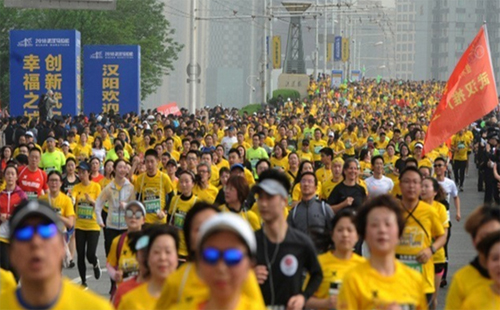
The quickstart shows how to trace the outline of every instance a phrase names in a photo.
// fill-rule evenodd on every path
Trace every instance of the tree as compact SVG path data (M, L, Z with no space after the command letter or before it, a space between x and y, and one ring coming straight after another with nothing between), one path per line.
M164 4L159 0L117 0L117 9L113 11L67 10L50 10L5 8L2 0L0 0L0 98L3 107L9 104L9 30L14 29L75 29L81 32L82 45L141 45L141 98L143 99L154 92L161 84L163 75L167 75L174 70L173 64L183 46L174 40L173 36L175 32L164 16Z

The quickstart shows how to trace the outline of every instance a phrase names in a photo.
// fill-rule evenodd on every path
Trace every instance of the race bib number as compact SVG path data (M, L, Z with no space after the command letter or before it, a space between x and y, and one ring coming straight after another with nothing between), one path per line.
M319 154L321 150L323 147L324 146L315 146L314 148L315 154Z
M413 269L419 272L419 273L423 273L423 268L422 264L417 262L416 257L415 255L399 255L398 259L404 264L412 269Z
M79 203L78 208L77 215L79 219L92 219L93 217L94 209L91 205L84 203Z
M43 170L47 173L47 175L52 171L56 170L55 167L47 167Z
M341 282L339 281L335 281L337 282L331 282L330 285L329 292L329 296L337 296L339 293L341 285Z
M35 192L26 192L26 193L28 200L37 200L38 196L39 195Z
M460 142L457 147L460 151L461 150L465 149L466 146L465 145L463 142Z
M114 227L123 228L120 226L124 226L126 227L124 215L124 213L121 213L117 211L113 211L115 212L111 212L111 214L107 216L110 217L111 225L116 226Z
M157 213L161 208L161 203L159 198L155 198L157 199L149 199L144 202L144 203L146 209L146 213Z
M185 216L186 216L185 212L179 211L178 210L175 214L174 219L174 226L179 229L182 230L184 225L185 220Z
M251 159L250 161L252 168L255 168L257 163L258 163L259 159L258 158L256 159Z
M345 144L345 148L348 149L352 148L352 146L350 142L346 142Z

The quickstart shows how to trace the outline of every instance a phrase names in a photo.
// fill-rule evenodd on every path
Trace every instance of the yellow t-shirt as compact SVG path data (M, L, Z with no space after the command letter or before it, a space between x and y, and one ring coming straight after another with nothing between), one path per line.
M309 146L310 150L313 155L313 160L316 161L321 161L321 156L320 152L323 148L327 147L327 143L325 140L321 139L318 141L314 139L312 139Z
M361 263L366 262L366 259L354 253L349 260L345 260L337 258L330 251L318 256L318 258L323 274L323 279L314 296L318 298L325 299L329 297L329 296L338 295L345 274L351 269Z
M418 168L425 167L433 168L433 164L431 160L427 157L423 157L422 159L418 160Z
M173 273L166 280L160 297L154 309L168 309L178 303L187 303L193 301L198 301L206 299L209 297L209 291L207 286L202 281L197 274L195 264L191 262L187 262L181 266ZM252 270L243 284L242 293L254 302L254 307L259 307L264 306L264 302L258 282L254 272ZM191 308L182 308L185 309L193 309ZM252 307L247 309L253 309Z
M450 225L449 216L445 206L437 201L433 201L432 205L436 210L439 217L440 222L443 224L443 228L446 229L450 227ZM446 258L444 248L445 247L441 247L440 249L436 251L432 258L433 258L434 264L439 263L444 263L446 262Z
M128 235L125 235L119 256L119 259L117 256L117 252L121 237L121 235L114 238L111 245L107 258L107 262L113 267L118 270L123 271L123 280L138 274L139 266L135 254L133 254L129 246L128 242L129 240Z
M148 176L146 171L138 176L134 183L134 189L139 196L139 200L143 203L146 209L145 223L156 224L166 223L166 217L159 219L156 213L161 210L166 210L167 207L166 202L166 196L172 192L174 188L168 175L157 170L157 174L152 177Z
M49 203L56 213L57 213L62 216L68 218L66 217L76 216L75 212L71 198L65 194L61 192L60 192L56 198L49 198L49 194L48 193L41 196L40 197L39 199L45 201L49 202Z
M241 217L248 222L254 231L258 230L261 228L261 224L258 216L252 211L241 210L241 211L236 213L235 211L229 209L225 203L218 208L223 212L230 212L238 214Z
M333 181L333 180L331 177L330 179L323 183L321 187L321 191L320 198L324 200L327 200L329 197L334 188L341 182L341 180L338 182Z
M16 288L17 284L14 275L9 271L2 269L0 269L0 294L2 294L5 290L5 292L14 288Z
M448 292L445 305L445 310L452 310L461 309L463 303L468 296L474 289L484 285L488 285L492 283L492 280L487 278L483 277L476 268L469 264L457 271L454 275L450 286Z
M443 224L438 215L434 207L420 200L411 216L405 211L403 211L406 221L404 230L399 243L396 249L396 254L401 262L418 271L423 274L425 293L432 293L435 291L434 282L434 263L431 258L426 264L421 264L416 261L416 255L422 250L430 247L435 238L444 234ZM417 218L420 224L414 219Z
M262 304L258 305L255 302L255 300L253 300L242 293L241 292L240 298L234 310L246 310L250 309L255 310L267 310L266 306ZM187 302L176 304L168 308L163 308L161 309L175 310L179 310L194 309L192 310L204 309L204 305L208 302L208 298L203 300L198 300Z
M125 294L123 296L116 310L148 310L153 309L157 302L158 298L151 296L148 290L148 282L141 284Z
M279 169L280 167L285 173L289 168L288 157L283 157L280 159L275 158L277 157L272 156L270 160L271 166L271 168Z
M78 144L75 148L73 152L76 158L79 159L82 157L86 159L89 159L92 153L92 146L91 146L88 141L85 146L83 146L80 144Z
M319 182L323 183L332 178L332 173L331 169L327 169L324 167L322 167L315 171L315 173L316 177Z
M202 189L199 185L195 185L193 189L193 193L197 196L200 201L204 201L210 203L214 203L215 200L219 191L215 186L209 183L207 188L206 189Z
M299 156L301 162L306 160L313 161L314 154L309 151L308 152L304 152L301 150L297 151L297 153Z
M452 137L452 141L451 144L454 151L453 152L453 159L456 160L462 161L466 161L468 156L467 153L469 151L469 147L471 143L470 137L469 136L465 134L461 135L461 136L457 134Z
M179 244L178 255L184 257L188 256L188 251L185 240L184 236L183 229L185 218L187 213L192 207L199 199L194 193L188 200L181 199L181 195L174 196L171 202L168 211L169 217L169 225L173 226L178 229L179 235Z
M219 163L216 165L219 170L223 167L225 167L229 169L230 168L229 163L226 159L222 158L223 159L220 159Z
M53 310L68 310L66 309L81 310L95 309L104 310L114 310L113 306L107 300L91 291L85 291L75 284L72 283L69 279L63 278L61 290L58 299L50 309ZM16 288L14 287L0 293L0 310L23 310L25 309L20 303L16 295Z
M85 194L87 194L95 201L99 195L101 191L99 184L92 181L90 181L89 185L85 186L81 183L75 185L71 193L75 202L76 206L76 221L75 228L77 229L93 231L100 231L100 227L97 222L96 217L95 210L95 206L91 205L86 199Z
M492 291L491 285L482 285L474 290L473 292L469 294L463 303L460 309L463 310L496 310L500 309L500 295Z
M415 271L396 260L395 263L395 273L391 276L383 276L371 266L369 261L359 264L351 269L344 277L337 301L337 310L384 309L390 304L397 303L404 309L411 309L422 310L427 309L427 304L424 291L424 285L422 276Z

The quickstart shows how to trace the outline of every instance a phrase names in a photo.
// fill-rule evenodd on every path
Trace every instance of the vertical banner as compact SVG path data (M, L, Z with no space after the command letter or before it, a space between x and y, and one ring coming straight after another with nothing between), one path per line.
M359 70L352 70L351 73L351 81L361 81L361 71Z
M343 70L332 70L332 71L331 87L335 87L339 88L342 83L343 79Z
M85 114L103 112L108 113L111 109L116 113L124 114L131 112L139 112L140 108L140 46L128 46L124 45L120 46L103 45L101 46L84 46L84 110Z
M79 66L80 60L80 33L75 30L10 30L10 114L16 116L39 117L38 104L41 95L45 94L48 90L52 90L57 103L53 110L54 115L68 114L77 115L80 111L80 70Z
M444 142L457 132L498 107L498 96L495 79L495 73L493 67L490 48L488 40L486 25L483 25L458 62L449 79L444 89L439 103L435 110L426 135L423 151L426 154Z
M327 46L327 62L330 62L332 58L332 51L333 47L332 43L328 43Z
M349 38L342 38L342 53L341 58L342 56L342 61L345 62L349 61L350 53L350 45Z
M342 38L341 36L337 36L335 37L334 46L334 61L341 61L342 59Z
M280 69L281 67L281 37L279 36L273 36L272 43L272 58L273 68L276 69Z

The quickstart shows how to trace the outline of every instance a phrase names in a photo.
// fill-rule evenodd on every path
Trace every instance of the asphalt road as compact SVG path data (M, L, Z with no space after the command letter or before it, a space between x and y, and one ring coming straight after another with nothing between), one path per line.
M462 221L456 223L455 216L455 209L453 203L450 209L450 215L452 219L452 234L449 245L450 256L449 271L447 279L448 281L448 286L439 290L439 300L438 309L443 309L448 287L451 281L453 274L459 269L470 262L476 255L469 236L465 232L463 227L465 219L472 210L482 203L484 194L477 192L477 171L472 163L471 168L465 181L464 188L464 192L460 193ZM98 257L100 261L103 272L101 279L99 280L94 279L92 267L87 262L87 284L90 289L105 297L109 297L110 282L109 277L106 272L105 264L106 260L105 255L103 233L101 233L98 249ZM64 274L76 283L80 283L78 272L76 267L72 269L65 269Z

